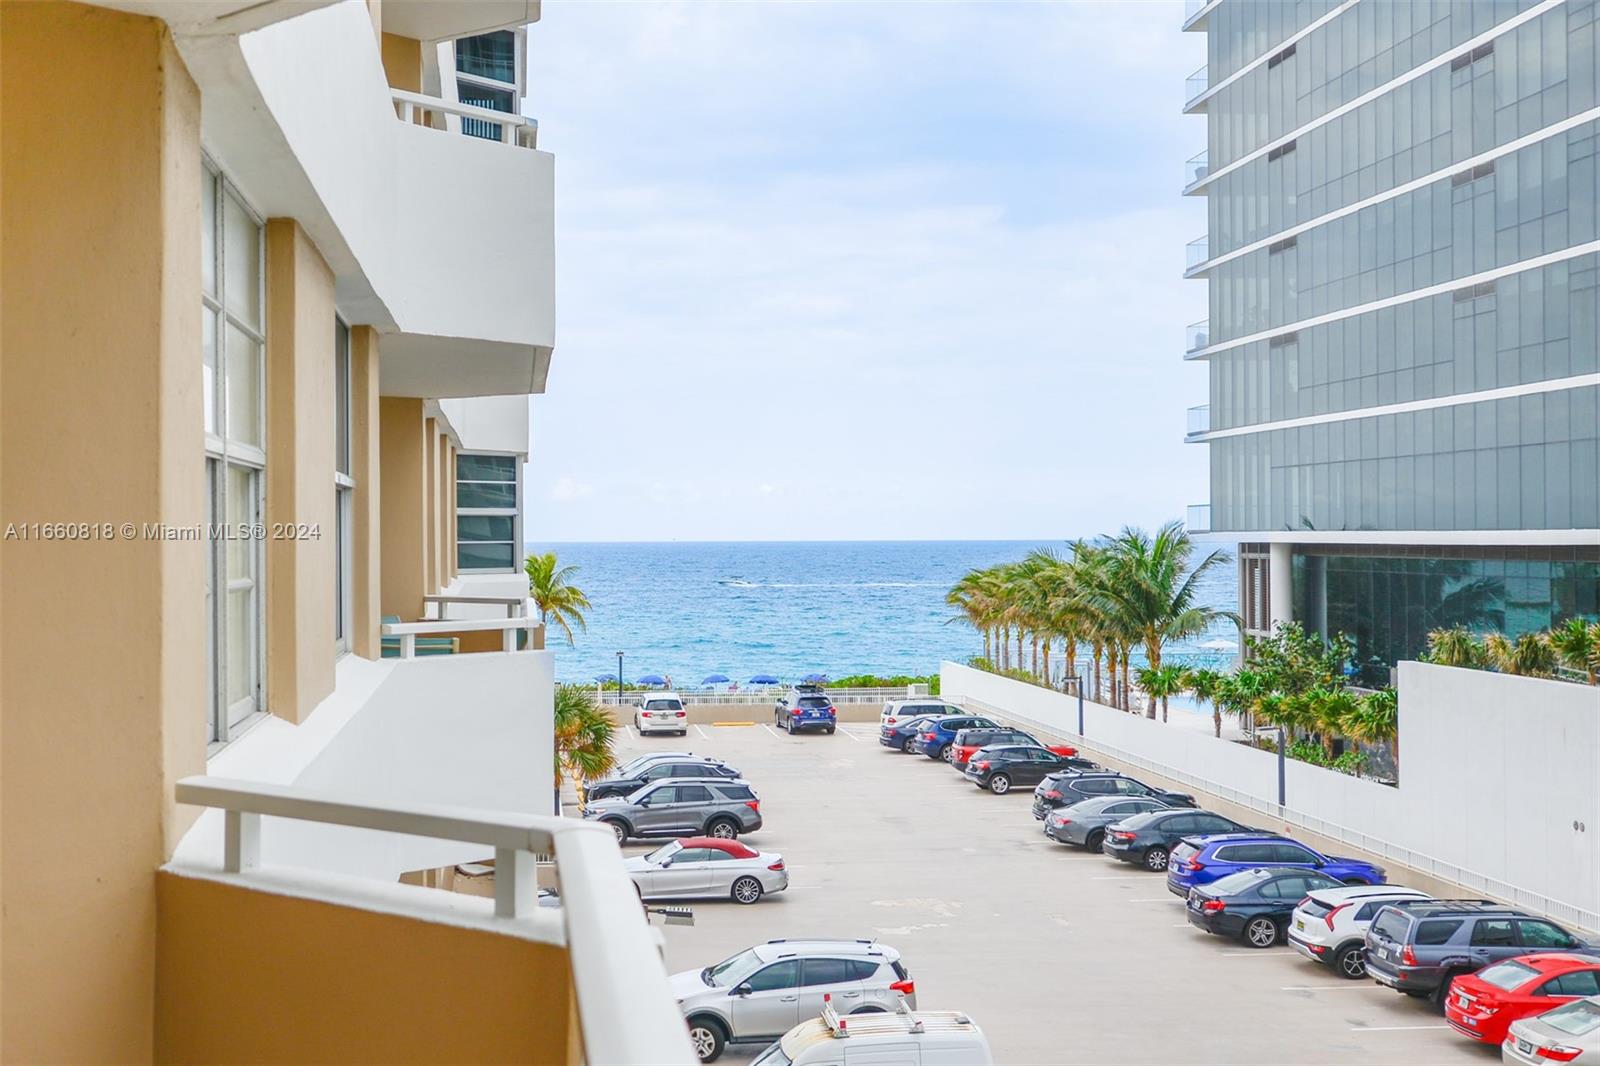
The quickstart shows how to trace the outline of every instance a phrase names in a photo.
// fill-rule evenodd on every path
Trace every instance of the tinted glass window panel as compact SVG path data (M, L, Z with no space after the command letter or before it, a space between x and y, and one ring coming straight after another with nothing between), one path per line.
M702 785L679 785L677 789L677 801L685 803L699 803L710 802L712 797L708 788Z
M747 982L753 991L769 991L797 987L799 980L800 960L785 960L767 967L753 975Z
M463 570L488 569L513 569L515 558L515 546L510 544L458 542L458 567Z
M1462 920L1445 920L1436 919L1421 921L1415 940L1418 946L1438 946L1449 942L1462 924ZM1381 916L1378 924L1382 924L1387 916Z
M1512 922L1508 919L1482 919L1477 922L1473 930L1470 941L1473 946L1513 946L1516 942Z
M823 958L807 958L802 961L803 986L810 986L845 983L853 978L850 960Z
M517 487L515 483L480 483L458 482L457 491L457 506L462 509L486 508L491 509L515 509L517 502Z
M470 454L462 454L457 456L457 478L461 481L485 481L514 482L516 478L517 459L513 456L505 456Z

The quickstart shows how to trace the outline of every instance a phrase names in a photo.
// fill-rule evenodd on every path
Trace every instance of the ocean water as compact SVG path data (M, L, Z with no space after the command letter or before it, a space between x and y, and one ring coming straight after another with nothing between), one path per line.
M941 659L961 661L983 653L982 636L964 623L948 621L954 612L943 601L950 586L970 569L1018 559L1036 547L1064 549L1064 542L1002 541L571 543L529 545L529 551L555 550L561 562L580 567L575 582L591 599L587 631L578 631L570 649L557 632L549 632L547 646L556 651L557 677L564 681L586 681L617 671L616 653L622 650L627 681L652 673L670 676L677 687L697 687L704 677L721 672L741 684L764 672L790 682L814 671L836 677L860 673L921 675L936 672ZM1229 564L1207 575L1201 593L1206 603L1231 608L1236 605L1236 568ZM1199 659L1223 661L1227 653L1200 647L1205 642L1236 640L1230 625L1170 650Z

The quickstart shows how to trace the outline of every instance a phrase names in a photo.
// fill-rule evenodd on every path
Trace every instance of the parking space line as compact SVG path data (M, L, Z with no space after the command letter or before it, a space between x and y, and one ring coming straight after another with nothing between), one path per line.
M856 742L861 742L861 738L857 737L853 732L848 729L844 729L843 732L848 738Z
M1220 955L1230 957L1280 957L1298 954L1287 948L1264 948L1245 951L1221 951Z
M695 724L694 727L697 732L704 739L709 739L709 736L699 724Z
M779 734L770 726L765 723L762 723L762 727L774 737L779 737Z
M631 725L625 725L625 729L630 739L636 739L635 731Z
M1091 878L1092 881L1149 881L1149 876L1116 876L1096 876Z
M1417 1025L1413 1026L1386 1026L1382 1027L1354 1026L1349 1027L1349 1031L1356 1032L1382 1032L1405 1031L1437 1030L1448 1029L1449 1025Z
M1352 983L1341 985L1306 986L1280 986L1280 991L1361 991L1368 990L1371 986L1364 983L1350 982Z
M1126 901L1132 903L1153 903L1158 902L1178 904L1182 904L1183 901L1174 897L1152 897L1148 898L1133 898Z

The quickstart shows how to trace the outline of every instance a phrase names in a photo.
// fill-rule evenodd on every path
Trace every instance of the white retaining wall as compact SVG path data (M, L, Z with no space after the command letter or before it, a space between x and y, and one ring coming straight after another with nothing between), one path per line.
M1258 810L1460 885L1471 892L1491 894L1591 930L1600 929L1600 688L1408 662L1400 664L1397 685L1400 694L1399 787L1390 787L1291 760L1286 765L1286 806L1277 807L1277 759L1274 754L1085 701L1083 733L1078 733L1078 700L1050 690L947 662L941 668L941 695L1082 740L1084 746Z

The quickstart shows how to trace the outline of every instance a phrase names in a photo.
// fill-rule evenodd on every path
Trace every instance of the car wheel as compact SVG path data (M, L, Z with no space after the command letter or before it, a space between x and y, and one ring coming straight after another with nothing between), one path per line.
M1334 961L1334 970L1341 976L1347 979L1360 979L1366 975L1363 946L1359 943L1349 945L1341 949L1336 955Z
M616 819L605 819L606 823L611 827L615 834L616 840L619 845L624 844L628 838L628 829L625 823Z
M1104 832L1100 830L1094 830L1089 833L1085 840L1085 849L1092 853L1097 853L1101 851L1104 838Z
M1431 999L1432 1005L1438 1013L1443 1014L1450 995L1451 988L1458 973L1447 973L1433 993Z
M738 825L730 819L721 818L713 821L707 828L707 836L719 839L735 839L738 834Z
M698 1017L690 1019L688 1024L691 1043L700 1062L711 1062L720 1057L726 1045L727 1035L721 1023L711 1018Z
M789 735L793 736L795 734L796 730L793 718L791 716L786 723L786 729Z
M988 783L988 788L993 794L1002 795L1010 791L1011 787L1011 780L1008 775L1001 773L997 773L992 775Z
M914 735L905 739L902 744L901 749L903 753L910 754L914 753L915 749L916 738Z
M869 1005L850 1012L851 1015L859 1015L887 1013L883 1008Z
M951 744L945 744L939 751L939 758L948 763L953 763L953 752Z
M829 735L834 735L836 730L835 727L830 727L825 731Z
M1245 926L1243 933L1245 943L1254 948L1268 948L1273 946L1279 938L1279 931L1276 921L1267 917L1257 917L1249 920Z
M1161 872L1167 870L1169 859L1169 852L1165 847L1156 846L1146 850L1143 857L1143 863L1147 870L1154 872Z
M741 904L754 904L760 900L763 890L758 879L752 876L744 876L736 879L731 888L731 896L734 901Z

